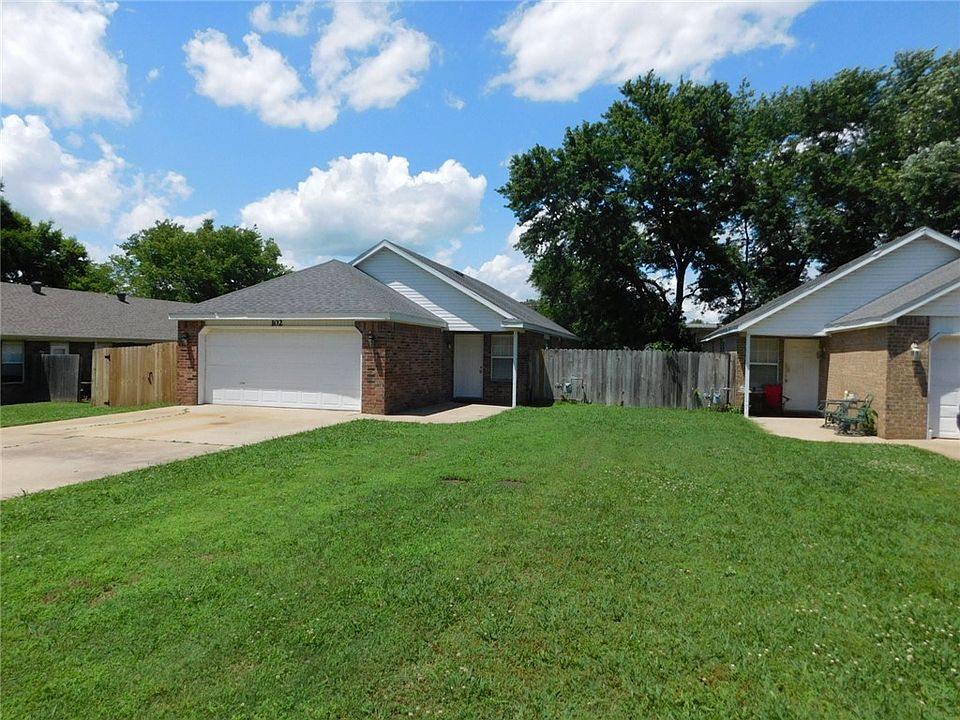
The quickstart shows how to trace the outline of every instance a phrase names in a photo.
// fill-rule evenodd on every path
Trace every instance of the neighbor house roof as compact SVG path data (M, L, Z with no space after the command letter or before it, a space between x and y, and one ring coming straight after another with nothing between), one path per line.
M178 326L168 318L170 313L192 307L188 303L140 298L128 295L121 301L117 295L45 287L37 294L30 285L2 282L0 287L0 333L5 337L20 337L42 339L121 341L157 341L176 340Z
M424 268L488 306L499 312L504 318L502 325L505 329L515 328L544 332L551 335L577 339L573 333L543 315L532 308L479 280L389 241L383 241L354 260L351 264L356 265L380 250L387 248Z
M914 280L837 319L827 326L827 331L831 332L887 324L937 298L960 287L960 258Z
M707 341L733 333L743 332L753 325L822 288L848 275L858 269L921 237L928 237L946 244L955 249L960 249L960 243L948 236L926 227L921 227L880 246L873 250L860 256L830 272L821 274L754 310L741 316L733 321L722 326L716 331L707 336L702 340Z
M348 264L335 260L282 276L193 305L171 313L170 318L180 320L246 319L370 320L383 320L442 327L446 325L444 321L387 286Z

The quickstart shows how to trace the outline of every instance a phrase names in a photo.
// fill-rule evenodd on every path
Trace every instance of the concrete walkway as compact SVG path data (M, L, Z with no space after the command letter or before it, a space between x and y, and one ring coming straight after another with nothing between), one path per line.
M454 423L481 419L506 410L502 407L451 403L395 416L367 416L356 412L300 409L209 405L172 407L13 427L0 430L2 453L0 460L0 498L49 489L249 444L362 418L425 423Z
M751 420L772 434L780 436L810 441L825 442L909 445L940 454L952 459L960 461L960 441L951 439L911 440L891 440L873 436L837 435L834 428L823 428L823 418L775 417L752 417Z

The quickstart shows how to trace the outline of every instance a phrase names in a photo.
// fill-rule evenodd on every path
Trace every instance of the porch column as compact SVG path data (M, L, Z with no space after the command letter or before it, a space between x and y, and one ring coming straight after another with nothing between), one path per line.
M744 377L744 413L745 417L750 417L750 365L751 343L751 335L747 332L745 339Z
M519 336L517 331L513 331L513 352L512 375L512 396L511 407L516 407L517 405L518 368L518 340Z

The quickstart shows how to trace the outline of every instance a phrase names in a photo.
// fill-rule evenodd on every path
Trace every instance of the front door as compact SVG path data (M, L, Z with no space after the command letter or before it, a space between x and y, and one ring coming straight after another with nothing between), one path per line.
M788 400L785 404L785 410L799 412L812 412L818 408L819 362L818 354L819 341L815 339L784 339L783 394Z
M454 338L454 396L464 398L481 398L483 393L483 334L456 334Z

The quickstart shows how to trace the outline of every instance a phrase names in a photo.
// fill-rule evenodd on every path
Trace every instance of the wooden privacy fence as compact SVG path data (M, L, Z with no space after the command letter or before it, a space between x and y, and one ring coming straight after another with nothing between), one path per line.
M109 405L114 407L175 402L176 370L176 341L136 347L115 347L93 350L93 385L92 402L96 405Z
M710 404L733 402L736 372L735 353L679 352L611 350L548 349L540 352L541 362L531 362L531 384L535 401L547 402L564 399L597 404L648 407L671 407L692 409Z

